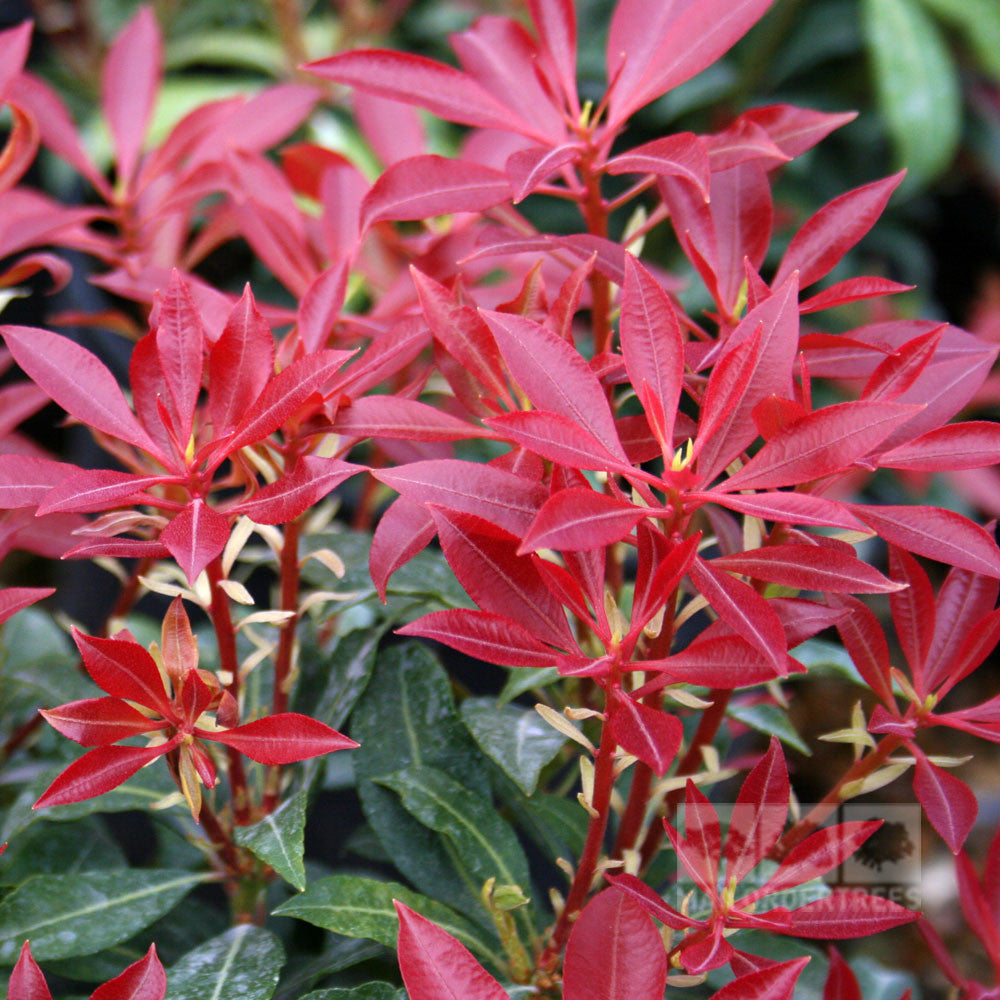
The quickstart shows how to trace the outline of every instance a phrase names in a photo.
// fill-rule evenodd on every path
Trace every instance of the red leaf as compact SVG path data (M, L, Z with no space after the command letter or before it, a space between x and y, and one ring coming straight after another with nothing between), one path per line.
M766 657L746 640L736 635L723 635L694 642L682 651L664 659L641 661L642 670L663 672L665 676L646 685L637 692L637 696L678 681L714 688L733 689L767 682L787 672L787 665L783 663L780 675L770 657Z
M571 103L576 100L576 20L573 0L528 0L528 6L535 29L542 44L541 58L544 69L546 57L552 60L554 74L562 86L563 93Z
M150 654L133 640L88 636L74 629L72 634L88 672L96 684L113 697L128 700L155 710L165 717L171 717L172 712L158 667Z
M31 20L25 20L19 24L0 32L0 97L2 97L10 83L22 72L29 53L33 26Z
M719 863L722 851L721 840L721 830L718 816L713 806L691 779L686 781L684 806L685 848L681 857L687 870L704 892L714 899L717 895ZM665 824L669 835L669 826ZM678 838L671 837L672 842Z
M694 585L726 624L764 655L774 666L777 674L784 674L786 670L787 639L780 621L766 599L749 586L696 556L689 572Z
M672 135L643 144L615 157L608 161L607 170L608 174L638 173L678 177L694 185L705 201L709 201L710 167L708 152L703 141L693 133L685 132Z
M166 753L180 740L176 735L172 740L165 744L153 747L106 746L91 750L60 773L34 805L34 809L77 802L101 795L116 788L149 762Z
M640 904L624 892L612 887L600 893L587 904L573 925L566 951L563 975L565 1000L662 1000L667 974L666 954L662 940L652 921Z
M638 522L648 517L649 510L587 488L570 488L554 493L539 511L518 548L519 554L547 548L574 551L602 548L626 537Z
M760 18L770 5L771 0L707 0L685 4L649 4L641 0L627 0L616 7L607 44L607 75L615 82L611 92L611 123L618 124L640 107L692 77L724 54Z
M840 527L852 530L864 530L864 525L854 517L843 502L802 493L782 492L764 492L751 495L739 494L727 494L720 491L728 487L728 482L722 482L719 491L687 494L686 499L698 502L710 502L743 513L780 523Z
M851 597L829 598L829 602L833 607L846 608L852 613L837 623L838 633L861 677L886 705L896 706L892 693L891 666L888 643L878 619L870 609L860 601Z
M800 303L800 313L809 314L853 302L890 294L896 294L912 290L915 286L902 284L879 277L860 277L840 281Z
M829 952L829 971L824 985L823 1000L863 1000L859 984L853 972L835 948L830 945Z
M481 212L511 198L510 184L505 174L492 168L468 161L454 160L434 155L424 155L397 162L388 168L378 179L364 198L361 208L361 232L380 221L419 220L434 216L462 212Z
M937 328L916 337L902 345L894 352L881 361L864 386L861 393L862 399L876 399L887 401L896 399L909 389L928 365L938 348L946 325Z
M369 554L369 564L370 574L380 599L385 603L387 583L392 574L430 543L436 533L434 522L424 507L401 497L392 503L380 519L374 533Z
M852 401L826 407L807 415L792 425L777 432L745 466L727 480L725 487L729 492L748 488L771 489L807 482L845 471L871 451L896 428L912 418L917 408L894 403Z
M504 313L483 311L482 315L491 329L511 373L537 409L555 412L569 419L590 433L613 455L625 462L626 458L618 440L613 417L603 388L587 363L574 347L547 328L527 318Z
M232 310L221 335L212 347L208 359L209 386L208 405L216 435L221 436L231 430L244 416L249 401L257 400L274 373L274 344L270 330L257 308L248 283L242 297Z
M526 629L507 618L487 612L469 609L457 609L430 613L397 630L397 634L421 636L435 640L483 661L505 666L542 668L553 666L560 656L553 649L540 642Z
M857 112L828 113L786 105L771 105L750 109L740 117L754 122L766 130L775 144L789 157L794 158L811 148L834 130L857 118Z
M178 477L158 475L143 476L109 470L93 469L76 470L47 493L37 512L40 515L56 512L89 512L105 510L123 505L130 501L140 499L149 486L182 482Z
M640 474L629 463L608 450L599 440L568 417L545 410L531 410L504 414L484 421L500 436L543 458L568 468L602 470L624 474Z
M406 441L451 441L475 438L491 438L495 436L488 431L471 424L436 407L408 398L383 395L358 397L349 407L339 409L331 429L346 437L400 439Z
M513 153L506 161L505 171L509 181L513 203L518 204L552 176L558 169L579 159L581 150L575 142L552 147L534 147Z
M420 56L383 49L368 49L343 53L303 67L319 76L362 89L370 93L422 107L445 120L479 127L521 131L531 136L533 129L497 101L469 75L446 65Z
M167 984L166 974L156 954L155 945L151 945L144 957L131 965L118 976L97 988L89 1000L163 1000L166 994Z
M349 268L347 259L341 259L319 274L308 287L301 299L298 312L298 334L308 353L322 349L327 342L340 315L346 293Z
M996 609L974 625L964 638L956 651L952 653L952 658L944 684L936 691L940 700L954 686L978 668L986 659L1000 641L1000 609Z
M986 946L988 953L992 956L1000 955L1000 930L997 926L980 884L977 872L967 854L963 851L958 854L955 859L956 880L958 885L960 904L967 924Z
M409 500L418 503L430 503L482 517L513 535L524 535L548 494L541 484L496 467L449 459L413 462L393 469L374 471L375 477L400 493Z
M339 750L358 747L358 743L319 721L297 713L279 713L228 730L208 732L198 729L194 730L200 738L223 743L257 762L269 765L289 764Z
M975 821L978 811L978 804L974 794L965 783L948 772L930 762L923 753L917 751L913 785L914 791L928 819L954 854L959 852Z
M18 326L4 326L0 331L17 363L33 381L60 406L79 421L159 457L159 449L139 424L124 398L116 379L100 360L88 351L64 337L41 329Z
M747 776L738 794L731 817L725 852L726 864L725 878L738 884L770 851L779 839L787 817L790 790L785 759L778 740L772 736L768 752Z
M221 554L229 539L231 523L227 517L205 504L201 499L196 499L174 517L160 535L160 540L176 561L192 584L209 563Z
M0 455L0 509L4 510L37 506L51 490L70 474L78 471L76 466L39 456L9 453Z
M630 380L651 419L651 425L666 456L672 451L674 419L683 385L684 371L684 342L674 309L667 295L653 276L629 253L626 258L620 325L621 348ZM651 408L648 401L651 394L657 405ZM662 416L659 420L652 417L654 412Z
M7 990L8 1000L52 1000L51 994L40 969L31 954L29 941L25 940L22 946L19 958L10 976Z
M360 472L364 471L364 467L333 458L324 458L316 456L303 456L297 462L291 473L266 486L248 500L241 502L227 511L227 515L245 514L259 524L283 524L293 520L324 498L340 484Z
M221 441L212 456L231 453L249 444L262 440L281 426L316 393L320 393L350 356L352 352L322 350L298 359L273 378L245 412L232 437Z
M911 552L949 565L1000 579L1000 553L995 542L983 528L957 513L933 507L916 505L904 506L873 506L853 504L849 507L872 530L885 540Z
M617 701L617 705L610 722L613 736L619 746L649 766L657 776L663 777L675 759L683 736L683 729L679 719L662 711L648 707L623 694Z
M55 593L55 588L34 588L20 587L0 589L0 624L6 621L19 611Z
M905 171L852 190L834 199L819 210L802 226L791 242L772 283L778 285L798 269L800 287L807 287L827 274L840 260L871 228L882 213L892 193L905 176Z
M954 649L960 647L969 630L980 620L994 610L1000 590L1000 582L996 579L961 569L951 569L939 589L935 604L935 619L934 636L927 658L927 674L926 681L929 690L933 690L949 672Z
M159 302L156 318L155 343L160 364L173 405L173 412L178 416L177 431L182 446L186 445L191 435L194 411L201 385L204 357L205 334L200 314L185 282L176 269L172 273L167 291Z
M513 620L531 632L540 640L562 648L574 648L574 641L562 605L552 596L534 563L534 557L517 554L517 540L511 536L502 537L484 521L473 516L431 507L442 549L451 568L470 597L484 610Z
M61 734L84 746L106 746L128 737L164 728L164 723L150 719L119 698L107 697L75 701L50 710L40 710L40 714Z
M604 877L616 888L632 897L645 911L670 928L677 930L686 929L697 925L696 921L671 907L643 881L630 874L613 874L609 873Z
M770 170L787 162L790 158L776 146L765 129L746 117L740 116L721 132L703 137L708 151L712 174L754 161L766 170Z
M838 866L855 852L881 825L881 821L872 821L843 823L820 829L795 846L782 861L777 870L764 885L738 901L738 905L742 908L767 895L777 893L820 877Z
M888 593L905 588L905 583L896 583L882 575L878 570L852 555L824 546L800 544L780 544L713 559L711 566L760 580L776 583L801 589L837 593Z
M455 937L395 899L394 901L399 921L399 930L397 947L400 969L408 995L413 1000L507 1000L507 993Z
M917 561L905 551L895 546L889 546L889 567L893 579L906 585L905 589L890 596L890 606L897 637L917 685L918 691L922 689L924 668L933 639L936 615L933 590L929 579Z
M987 421L970 421L940 427L880 455L877 463L883 467L921 471L954 470L987 467L1000 463L1000 424Z
M102 76L102 108L113 138L116 154L116 171L119 184L129 185L133 177L152 114L162 73L163 47L155 16L151 8L143 6L115 39L105 59Z
M797 979L810 959L804 957L745 974L733 980L714 993L709 1000L791 1000Z
M798 346L797 280L793 277L762 304L750 311L726 342L725 351L710 376L703 401L698 435L695 441L695 452L698 456L698 471L706 483L715 478L758 434L751 414L759 402L772 394L787 396L791 383L793 362Z
M830 940L865 937L915 920L920 915L884 898L853 891L833 893L829 896L790 911L788 929L781 932L797 936Z

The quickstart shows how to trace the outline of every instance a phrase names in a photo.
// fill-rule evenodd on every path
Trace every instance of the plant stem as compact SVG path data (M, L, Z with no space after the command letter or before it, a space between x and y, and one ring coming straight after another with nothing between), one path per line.
M228 599L220 584L224 577L220 558L216 557L206 568L211 590L209 613L215 631L219 654L220 668L230 676L229 692L238 702L240 690L239 664L237 656L235 631L229 609ZM230 787L234 814L237 823L244 824L250 821L250 805L244 768L241 754L233 748L227 748Z

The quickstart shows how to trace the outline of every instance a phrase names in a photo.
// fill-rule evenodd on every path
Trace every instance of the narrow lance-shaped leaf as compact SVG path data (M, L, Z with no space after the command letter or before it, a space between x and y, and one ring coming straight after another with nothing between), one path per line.
M953 853L958 854L978 815L978 804L974 794L965 783L948 772L929 761L923 753L918 750L913 783L914 791L927 817Z
M548 548L559 550L576 551L601 548L627 537L638 522L648 516L648 509L587 488L572 488L556 492L539 511L527 532L518 551L522 553Z
M192 584L205 567L221 554L230 537L230 523L227 517L210 507L202 499L196 499L174 517L160 535L160 539L183 570Z
M446 931L397 900L394 900L399 922L398 949L400 970L411 1000L498 1000L506 1000L507 992L479 963L462 943Z
M610 721L612 734L619 746L645 763L660 777L664 776L675 758L683 736L683 728L678 718L663 711L649 707L630 697L624 695L618 699Z
M292 763L338 750L358 747L357 742L339 733L320 721L297 713L280 713L265 717L232 729L211 732L196 730L200 738L220 742L261 763L272 765Z
M293 520L325 497L340 484L360 472L364 471L363 467L337 459L308 455L300 458L291 472L265 487L248 500L243 501L227 511L227 515L244 514L259 524L283 524Z
M155 342L160 365L178 421L177 428L181 444L186 446L192 431L194 411L201 385L204 360L205 333L200 315L188 287L176 269L171 274L170 283L158 306Z

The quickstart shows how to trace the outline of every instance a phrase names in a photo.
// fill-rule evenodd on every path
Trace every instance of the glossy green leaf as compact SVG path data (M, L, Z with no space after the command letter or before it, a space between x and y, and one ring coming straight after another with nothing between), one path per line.
M168 997L172 1000L268 1000L274 993L285 958L281 944L274 934L262 928L244 924L233 928L201 945L181 958L168 972Z
M529 888L529 875L527 861L512 829L499 815L489 799L478 796L443 772L428 766L412 766L376 779L377 783L392 789L398 794L405 808L423 824L445 835L452 841L463 868L477 891L488 878L495 877L498 883Z
M478 897L462 880L452 843L411 816L393 792L374 783L373 779L413 765L426 765L439 769L483 797L489 795L489 784L478 749L458 717L447 676L436 659L422 644L410 642L391 647L379 657L373 677L353 713L350 733L362 746L352 753L360 798L366 818L399 870L418 888L470 914L483 914Z
M916 0L862 0L863 24L872 63L880 107L895 144L900 165L908 169L907 185L911 190L939 176L953 159L961 129L961 99L957 70L939 30Z
M413 891L397 883L344 875L335 875L312 883L304 892L294 897L273 911L275 915L296 917L338 934L369 938L395 950L398 931L398 920L392 900L397 899L451 933L477 955L490 961L496 967L502 964L498 943L481 929L443 904Z
M501 706L507 704L520 695L532 690L548 686L558 681L560 676L556 667L544 668L508 668L508 677L498 697L497 702Z
M307 789L302 789L286 800L274 813L264 817L252 826L236 827L233 838L237 844L247 848L259 859L269 865L283 878L298 890L304 889L306 884L305 868L303 860Z
M33 875L46 874L66 874L85 871L107 871L127 867L126 856L101 823L92 818L86 818L75 822L51 825L38 824L21 836L14 839L0 859L0 886L16 886Z
M789 654L808 668L808 676L820 676L846 680L862 687L867 686L861 677L847 652L842 646L820 639L813 638L808 640L791 650ZM791 674L789 680L806 677L806 674Z
M981 69L1000 82L1000 6L993 0L921 0L924 6L943 21L956 27L962 34L964 40Z
M354 988L348 989L336 988L314 991L301 998L301 1000L406 1000L404 991L384 982L371 982Z
M512 705L498 706L493 698L469 698L461 704L460 713L463 721L482 750L529 796L535 791L541 769L554 758L566 741L565 737L552 728L534 710Z
M511 810L519 827L550 857L578 858L582 852L588 824L588 815L574 799L538 792L528 798L515 789L510 795L501 791L505 806Z
M125 940L167 912L195 885L212 876L173 870L147 870L89 872L67 875L40 875L30 878L0 902L0 965L13 963L24 940L31 939L33 955L39 960L88 954Z
M751 705L731 705L727 710L727 714L755 730L764 734L777 736L781 742L807 756L811 755L811 750L792 724L786 712L778 706L770 703L759 703Z

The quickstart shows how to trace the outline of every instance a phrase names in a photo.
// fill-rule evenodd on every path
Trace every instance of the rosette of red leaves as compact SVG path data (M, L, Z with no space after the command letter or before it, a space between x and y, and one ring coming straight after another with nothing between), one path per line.
M35 804L35 808L77 802L111 791L157 757L167 756L172 773L197 820L201 806L200 786L215 787L216 769L204 742L220 743L264 765L285 765L359 744L319 721L297 713L278 713L238 726L238 706L212 673L198 669L197 647L181 599L174 599L163 622L160 668L153 656L124 631L111 639L85 635L74 629L73 636L91 679L109 696L78 700L41 713L62 734L92 750L63 770ZM121 740L153 733L154 738L147 746L118 746Z

